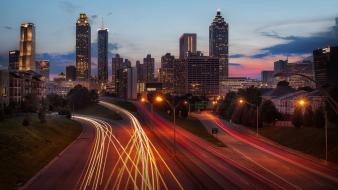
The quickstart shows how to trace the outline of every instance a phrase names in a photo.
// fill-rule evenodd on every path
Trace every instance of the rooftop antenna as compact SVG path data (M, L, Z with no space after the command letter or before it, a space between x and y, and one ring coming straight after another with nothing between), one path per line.
M102 24L101 28L103 29L104 27L103 15L101 19L103 19L100 21L102 21L101 25Z

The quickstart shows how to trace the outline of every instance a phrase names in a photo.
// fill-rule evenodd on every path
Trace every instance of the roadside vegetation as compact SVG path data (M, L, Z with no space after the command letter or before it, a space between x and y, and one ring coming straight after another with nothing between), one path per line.
M302 128L286 127L277 127L273 126L271 127L265 127L260 129L260 134L282 145L305 153L314 156L318 158L325 159L325 132L323 128L307 127ZM338 165L338 130L335 128L328 128L328 160L334 162Z
M7 118L0 122L0 189L16 189L32 177L58 154L68 146L81 133L82 129L81 125L74 121L62 116L45 116L45 122L41 122L37 114L27 113L24 115L8 118ZM24 126L22 121L27 118L29 118L28 123Z

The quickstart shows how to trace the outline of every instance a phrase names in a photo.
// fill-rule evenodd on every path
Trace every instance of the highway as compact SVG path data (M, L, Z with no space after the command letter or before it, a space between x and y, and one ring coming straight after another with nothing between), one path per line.
M234 167L227 171L227 175L223 176L233 183L240 186L241 189L262 189L266 187L273 189L337 189L337 170L319 164L311 163L301 158L293 159L295 157L285 153L283 154L277 154L276 150L261 142L255 145L250 143L251 139L247 138L244 140L237 136L229 135L226 141L222 141L228 146L225 148L220 148L211 146L190 134L182 129L177 128L177 141L179 145L178 149L191 149L190 153L195 153L196 157L201 157L206 163L210 168L214 167L212 171L219 171L220 174L226 170L225 166L229 165ZM169 134L172 130L172 124L167 122L155 113L151 114L144 107L142 111L158 126L161 127L161 132L167 127ZM219 126L217 118L204 118L207 116L199 113L198 117L210 128ZM239 175L238 178L233 178L238 170L242 171L244 174ZM288 156L287 158L282 158L281 155ZM252 186L247 187L248 183Z
M151 113L144 105L136 103L139 113L132 113L111 103L108 99L103 99L99 104L120 114L124 120L110 120L110 118L101 118L83 115L76 115L72 117L84 126L84 132L64 151L25 185L22 189L36 190L43 189L100 189L210 189L325 189L336 189L337 185L333 171L310 167L319 174L271 153L270 149L260 144L260 148L244 140L234 132L230 135L227 128L222 128L223 133L220 139L225 143L227 147L217 147L178 127L177 131L176 147L173 146L173 124L155 113ZM199 118L209 127L225 127L221 121L207 114L201 114Z

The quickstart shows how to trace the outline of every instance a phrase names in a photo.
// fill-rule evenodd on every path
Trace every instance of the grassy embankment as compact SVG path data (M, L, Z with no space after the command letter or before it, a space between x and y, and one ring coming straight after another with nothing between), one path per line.
M21 116L0 121L0 189L15 189L31 178L33 176L66 147L78 137L82 130L81 125L76 122L60 116L47 116L47 122L43 124L38 121L36 114L30 116L31 121L29 126L22 126L23 117Z
M301 128L287 127L265 127L260 130L260 134L282 145L314 156L323 159L325 158L325 130L322 128L305 127ZM328 160L334 162L338 164L338 132L337 128L328 128Z
M208 132L201 122L201 121L194 117L190 117L186 118L176 117L176 124L180 127L201 138L217 146L221 147L225 147L226 145L222 142L220 141ZM159 111L156 111L162 116L169 121L172 121L173 119L172 115L169 115L163 112Z

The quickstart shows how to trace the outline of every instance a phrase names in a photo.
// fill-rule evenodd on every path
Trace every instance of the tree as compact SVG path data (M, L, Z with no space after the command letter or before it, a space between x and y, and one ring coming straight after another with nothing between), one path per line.
M59 95L55 94L48 94L46 100L47 98L47 104L49 105L48 108L51 111L57 111L61 108L65 108L63 107L67 106L67 102L66 99Z
M312 111L312 106L310 105L305 108L304 117L304 126L308 126L309 127L313 126L314 122L313 123L314 116L313 109Z
M277 119L279 119L281 114L278 111L272 101L268 100L263 102L260 108L260 117L262 121L262 122L271 123L275 121Z
M313 117L313 122L314 126L320 128L325 126L325 120L324 109L320 107L321 108L316 109Z
M46 113L44 108L41 108L38 113L38 117L41 123L45 123L46 121Z
M29 126L30 124L30 119L27 115L23 120L22 125L25 126Z
M38 108L39 104L39 102L38 97L32 94L29 94L25 96L23 101L21 105L22 111L25 112L36 112Z
M218 112L220 116L228 120L230 119L232 114L234 107L233 109L234 104L232 104L236 101L237 95L235 92L230 92L226 94L225 99L221 102L220 107ZM231 113L231 114L227 114L230 113Z
M70 107L76 109L80 109L85 107L93 103L96 103L98 98L97 92L95 91L93 91L89 92L88 89L80 85L76 85L73 89L72 88L68 94L67 93L67 98L69 106Z
M292 118L292 122L295 127L300 128L302 126L303 122L303 115L301 107L296 107L293 114Z

